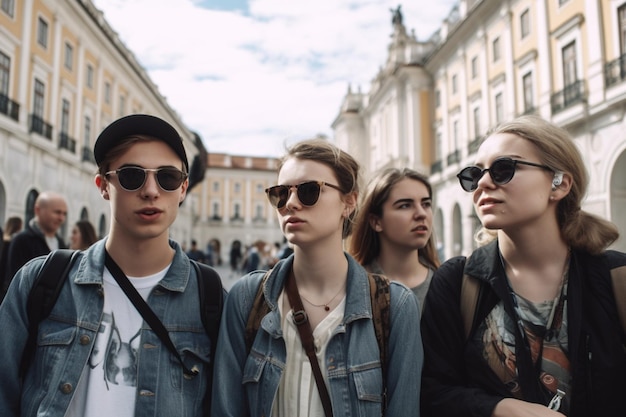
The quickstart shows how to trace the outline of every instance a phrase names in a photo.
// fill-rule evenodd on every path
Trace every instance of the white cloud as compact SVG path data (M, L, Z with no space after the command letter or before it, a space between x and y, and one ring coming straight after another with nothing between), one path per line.
M318 0L311 2L292 0L249 0L247 11L210 10L199 5L204 2L185 0L94 0L95 5L104 12L105 18L145 68L161 93L190 129L199 133L210 152L223 152L242 155L277 156L283 152L285 143L320 134L333 135L330 125L336 116L349 84L366 92L379 67L384 64L392 30L390 9L397 7L397 2L386 0ZM456 0L413 0L401 9L407 31L414 27L418 39L425 40L438 29Z

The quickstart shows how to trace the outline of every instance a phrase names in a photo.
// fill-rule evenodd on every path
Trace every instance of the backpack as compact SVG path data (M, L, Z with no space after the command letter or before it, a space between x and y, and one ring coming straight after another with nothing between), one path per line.
M386 395L387 391L386 382L387 358L388 344L390 329L390 283L386 276L373 273L368 273L369 281L370 295L372 310L372 319L376 337L379 348L381 366L383 377L383 416L386 406ZM264 316L270 312L270 307L265 301L263 290L266 281L273 269L269 269L263 276L252 305L245 328L245 341L248 354L249 354L261 322Z
M54 306L79 251L67 249L59 249L48 254L33 284L27 301L28 327L29 334L26 346L23 353L20 366L20 379L24 377L36 349L39 323L48 317ZM223 289L220 278L217 272L209 266L190 260L196 271L201 310L201 319L211 343L210 360L208 372L212 376L216 345L223 304ZM210 394L212 387L212 378L209 378L209 383L203 406L207 416L210 409Z

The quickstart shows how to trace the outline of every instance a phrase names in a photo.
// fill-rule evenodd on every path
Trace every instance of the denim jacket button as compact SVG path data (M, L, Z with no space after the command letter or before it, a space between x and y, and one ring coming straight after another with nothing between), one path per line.
M90 343L91 339L88 335L82 335L79 340L79 343L82 345L86 345Z
M65 394L70 394L73 390L73 388L71 384L69 383L65 383L60 386L60 388L61 392Z

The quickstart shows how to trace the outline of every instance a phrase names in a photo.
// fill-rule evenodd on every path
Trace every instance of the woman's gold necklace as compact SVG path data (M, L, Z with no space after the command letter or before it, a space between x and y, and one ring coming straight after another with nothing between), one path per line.
M315 304L311 302L307 299L301 294L300 295L301 299L302 299L312 306L320 308L323 307L325 311L329 311L330 310L330 306L329 306L342 291L345 287L346 286L342 286L339 290L328 302L321 304Z

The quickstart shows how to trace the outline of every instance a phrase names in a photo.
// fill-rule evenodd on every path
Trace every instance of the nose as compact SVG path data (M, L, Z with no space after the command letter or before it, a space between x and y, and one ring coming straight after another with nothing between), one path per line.
M481 171L481 175L477 182L477 189L480 188L486 188L481 185L481 184L485 184L485 180L486 182L486 187L491 187L495 186L492 179L490 170L486 168Z
M301 203L298 197L297 196L297 190L295 186L294 186L289 187L289 188L287 201L285 205L286 210L290 210L295 207L299 207Z
M144 184L141 189L142 195L146 196L157 195L159 194L159 187L156 176L157 173L153 171L146 171L146 179Z

